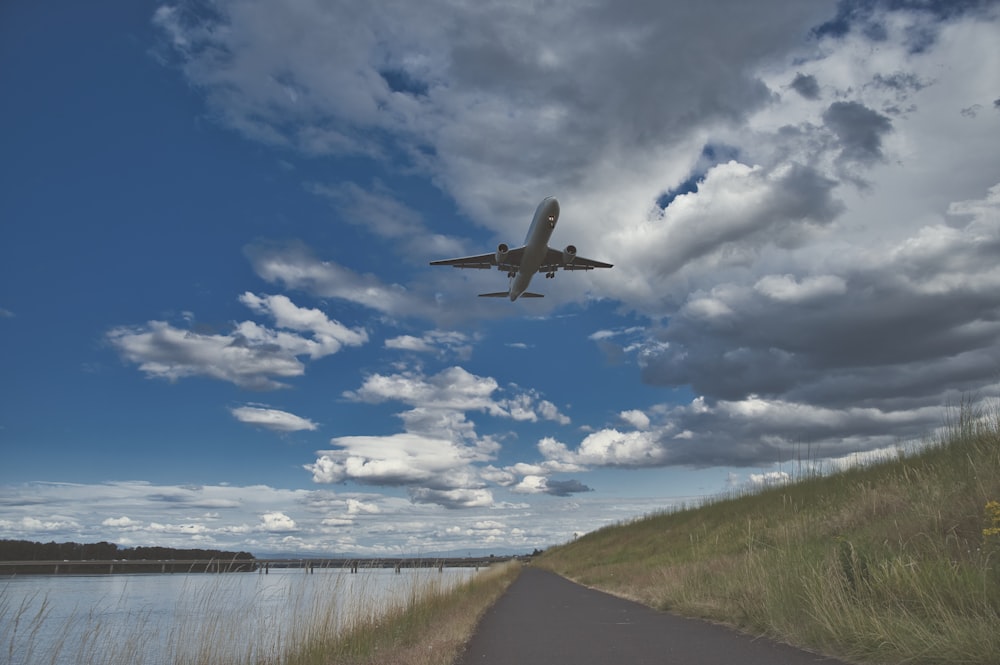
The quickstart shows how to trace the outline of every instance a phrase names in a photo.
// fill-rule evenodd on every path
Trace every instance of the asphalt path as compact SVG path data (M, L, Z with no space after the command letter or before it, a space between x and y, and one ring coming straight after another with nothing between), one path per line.
M763 638L755 638L713 623L679 617L576 584L551 572L528 566L483 618L460 660L459 665L769 665L845 665L840 662Z

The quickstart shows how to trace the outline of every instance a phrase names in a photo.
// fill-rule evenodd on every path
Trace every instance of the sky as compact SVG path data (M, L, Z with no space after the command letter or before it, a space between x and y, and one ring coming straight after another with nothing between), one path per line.
M970 0L562 1L146 1L105 3L9 1L0 9L0 538L379 556L533 551L603 526L731 491L795 477L804 468L832 469L932 439L962 402L989 405L1000 395L1000 3ZM505 273L428 266L429 261L519 245L536 207L545 196L558 196L562 212L550 244L615 266L533 281L543 298L509 302L475 295L507 288Z

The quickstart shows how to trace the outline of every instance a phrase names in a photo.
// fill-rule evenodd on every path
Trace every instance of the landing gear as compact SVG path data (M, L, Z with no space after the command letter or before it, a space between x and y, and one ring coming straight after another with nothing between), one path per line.
M555 274L554 272L549 272L545 274L545 278L550 279L554 278Z

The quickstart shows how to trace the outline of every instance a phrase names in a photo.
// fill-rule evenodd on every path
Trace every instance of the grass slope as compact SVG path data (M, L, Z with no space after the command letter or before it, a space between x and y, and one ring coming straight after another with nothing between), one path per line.
M449 665L457 660L473 633L480 618L518 576L522 565L518 561L494 565L458 587L442 593L426 585L415 589L408 600L386 613L360 613L348 630L325 636L323 629L300 641L297 646L277 662L283 665Z
M847 660L864 663L1000 663L1000 503L1000 410L986 418L965 407L945 438L915 454L830 475L816 476L744 496L716 500L698 508L654 515L626 524L604 528L546 552L538 563L579 582L632 598L657 608L718 621Z

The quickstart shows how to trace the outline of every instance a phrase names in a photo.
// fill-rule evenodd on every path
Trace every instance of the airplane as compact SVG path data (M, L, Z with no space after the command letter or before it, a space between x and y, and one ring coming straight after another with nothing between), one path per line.
M544 295L526 291L535 273L544 272L546 278L553 279L557 270L590 270L596 268L612 268L612 264L579 257L575 245L568 245L562 250L551 249L547 244L558 220L560 209L557 198L547 197L538 205L527 233L523 246L511 250L507 244L500 243L494 253L450 259L431 261L429 265L450 265L457 268L490 269L494 267L501 271L506 271L510 282L509 291L479 294L480 297L509 298L513 303L518 297L540 298Z

